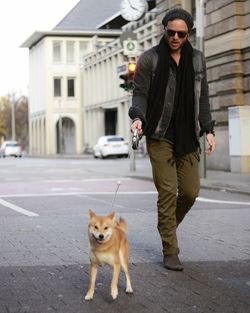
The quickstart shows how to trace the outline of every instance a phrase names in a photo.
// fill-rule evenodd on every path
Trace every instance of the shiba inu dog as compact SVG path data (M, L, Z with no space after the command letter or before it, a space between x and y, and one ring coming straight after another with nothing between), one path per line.
M127 224L123 219L116 220L115 212L113 212L107 216L96 215L92 210L89 210L89 216L88 233L91 252L90 259L91 264L89 288L84 300L89 300L93 299L98 265L107 264L113 267L113 276L111 284L111 295L113 299L116 299L118 294L118 287L117 287L121 266L124 271L126 278L126 293L133 293L128 267L129 245L126 238Z

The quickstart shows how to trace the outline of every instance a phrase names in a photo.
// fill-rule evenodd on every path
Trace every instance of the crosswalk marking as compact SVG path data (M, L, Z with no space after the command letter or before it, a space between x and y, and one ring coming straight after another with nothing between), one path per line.
M39 215L35 213L22 208L18 206L6 201L2 199L0 199L0 204L19 213L23 214L30 217L35 217L39 216Z

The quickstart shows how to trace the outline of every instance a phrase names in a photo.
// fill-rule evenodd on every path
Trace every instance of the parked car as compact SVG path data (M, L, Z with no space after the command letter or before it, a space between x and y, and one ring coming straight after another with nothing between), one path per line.
M13 141L6 141L1 145L0 152L0 156L4 157L9 156L22 157L22 149L20 144L17 143L19 142Z
M128 142L124 140L124 138L120 136L116 135L109 135L107 136L103 136L99 138L97 144L95 145L93 149L93 153L95 158L104 158L110 156L121 156L128 157L129 153L129 149Z

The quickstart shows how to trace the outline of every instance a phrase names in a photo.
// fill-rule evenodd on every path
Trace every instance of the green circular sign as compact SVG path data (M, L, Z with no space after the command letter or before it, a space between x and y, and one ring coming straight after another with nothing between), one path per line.
M135 49L135 45L134 42L128 42L127 44L127 48L130 52L131 51Z

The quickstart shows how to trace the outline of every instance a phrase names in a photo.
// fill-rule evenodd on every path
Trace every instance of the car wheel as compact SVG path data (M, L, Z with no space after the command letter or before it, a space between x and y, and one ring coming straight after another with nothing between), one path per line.
M100 158L103 159L106 157L103 155L101 148L100 151Z

